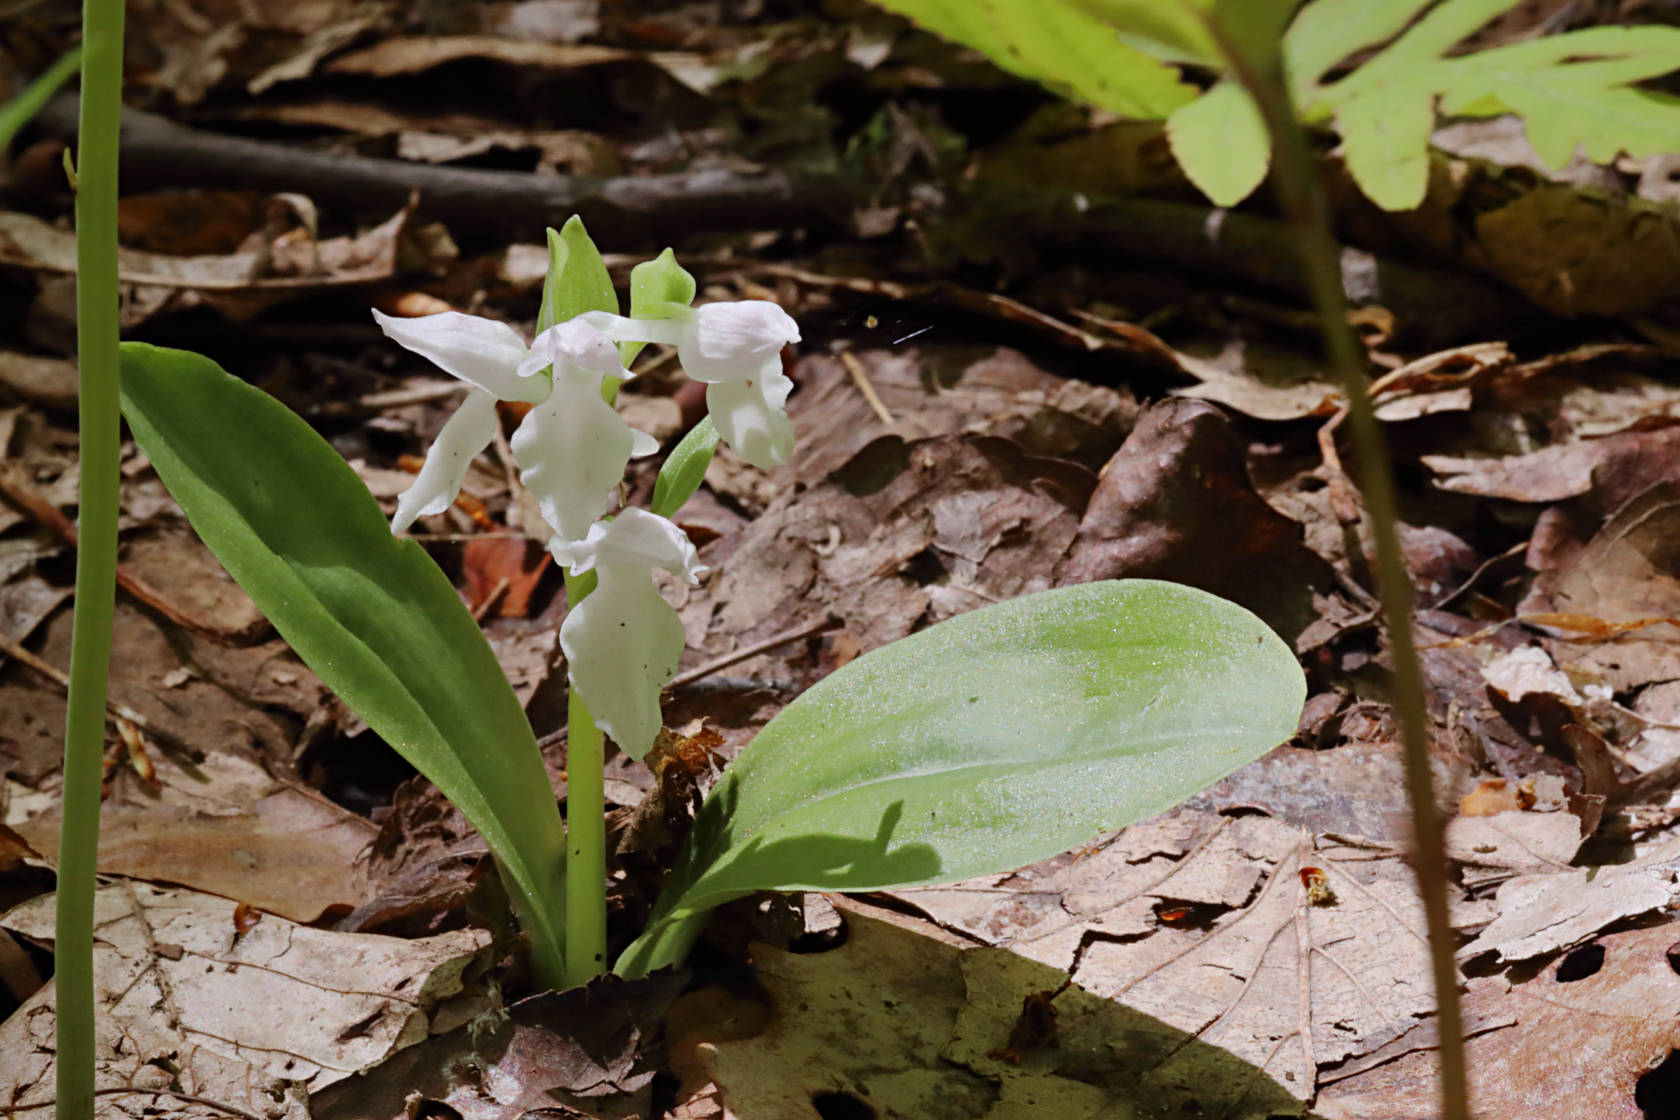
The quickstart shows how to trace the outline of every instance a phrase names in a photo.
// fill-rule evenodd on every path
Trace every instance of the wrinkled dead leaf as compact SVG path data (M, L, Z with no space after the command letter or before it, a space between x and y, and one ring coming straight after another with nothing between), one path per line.
M1569 869L1549 874L1520 876L1501 885L1496 900L1499 916L1457 954L1465 962L1487 953L1502 961L1521 961L1578 944L1620 920L1636 917L1670 906L1677 896L1676 871L1680 866L1680 841L1670 840L1651 853L1631 863L1600 867Z
M222 750L193 765L167 754L156 762L157 787L142 792L114 787L101 813L98 868L102 873L161 883L174 883L260 907L299 922L313 922L329 910L350 908L360 900L367 884L362 861L376 831L369 822L335 805L303 786L276 781L251 758ZM15 795L9 806L8 823L52 860L56 860L60 823L56 796Z
M687 978L679 971L628 983L607 975L582 988L538 995L388 1058L380 1065L315 1096L310 1103L313 1120L408 1120L417 1115L446 1114L468 1120L592 1117L602 1120L649 1116L652 1082L663 1056L655 1040L659 1019Z
M1185 808L1132 828L1092 848L1020 872L946 887L893 892L947 926L1072 974L1083 989L1159 1019L1264 1070L1299 1099L1311 1100L1319 1067L1365 1054L1408 1034L1433 1015L1434 1004L1422 915L1409 870L1392 852L1314 839L1307 831L1260 816L1228 817ZM1335 900L1330 906L1310 903L1300 875L1308 867L1320 869Z
M132 1047L114 1043L103 1065L104 1084L123 1085L135 1066L174 1056L184 1062L191 1078L198 1051L215 1057L214 1071L225 1092L231 1066L253 1080L252 1096L288 1081L317 1091L428 1037L433 1016L446 1001L461 994L463 974L490 940L483 930L460 930L417 941L310 929L269 914L240 936L234 926L235 903L214 896L129 883L102 886L96 898L95 982L97 1008L117 1030L158 1041L136 1054ZM0 1062L9 1067L0 1081L16 1087L15 1104L52 1095L52 990L49 986L0 1028ZM18 906L0 918L0 925L42 944L53 938L53 898L49 895ZM243 1086L227 1103L249 1099Z

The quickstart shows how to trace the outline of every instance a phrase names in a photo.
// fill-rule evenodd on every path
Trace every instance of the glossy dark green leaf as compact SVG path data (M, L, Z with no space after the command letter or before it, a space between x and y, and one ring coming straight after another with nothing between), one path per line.
M494 655L453 587L417 543L395 538L367 487L323 438L279 402L196 354L129 342L122 349L122 405L134 436L204 542L311 669L383 738L440 788L482 834L508 876L542 973L560 976L563 839L560 817L529 723Z
M681 960L707 909L758 890L871 890L946 882L1019 868L1170 807L1286 740L1294 732L1305 695L1305 680L1289 647L1250 612L1206 592L1162 581L1100 582L1034 594L962 615L856 659L802 695L775 717L734 761L708 799L644 934L620 959L617 970L629 976Z

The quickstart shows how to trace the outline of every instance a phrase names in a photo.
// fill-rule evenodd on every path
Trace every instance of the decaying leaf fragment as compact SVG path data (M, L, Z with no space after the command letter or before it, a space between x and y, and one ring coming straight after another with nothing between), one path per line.
M941 923L1071 974L1074 983L1240 1058L1302 1100L1312 1100L1319 1068L1358 1057L1406 1036L1433 1018L1434 1003L1422 914L1409 869L1392 852L1321 839L1275 819L1181 809L1124 831L1089 850L1008 875L940 888L894 892ZM1300 873L1316 867L1335 902L1314 904Z
M316 1091L426 1038L441 1007L463 992L463 975L491 939L484 930L463 929L413 941L312 929L269 914L240 932L234 902L194 892L124 882L102 887L95 899L95 1007L100 1021L99 1088L114 1088L143 1083L159 1089L153 1070L165 1077L162 1085L260 1114L301 1115L285 1103L303 1090ZM0 1027L0 1083L15 1087L9 1103L19 1105L53 1098L53 987L48 984ZM0 916L0 926L44 945L52 940L54 897L46 894Z

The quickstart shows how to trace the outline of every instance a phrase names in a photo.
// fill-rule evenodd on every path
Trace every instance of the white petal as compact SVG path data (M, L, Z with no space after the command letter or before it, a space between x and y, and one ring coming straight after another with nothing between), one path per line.
M615 342L633 342L654 343L674 346L679 344L683 336L684 322L677 319L634 319L605 312L586 312L578 318L599 330Z
M698 561L697 553L686 534L670 520L643 509L632 507L622 511L605 525L597 538L595 527L591 528L589 536L601 566L634 563L649 567L660 567L693 583L705 569Z
M414 483L401 495L392 524L393 533L405 532L418 517L441 513L453 503L474 457L488 445L493 437L496 423L496 398L484 390L474 388L446 423L428 452Z
M372 313L387 337L436 364L440 369L504 400L539 401L546 395L547 386L520 377L517 372L528 351L518 333L507 323L452 311L413 319L395 318L376 311Z
M677 612L657 593L648 567L631 560L620 563L602 563L598 587L568 613L560 632L572 687L577 689L597 723L627 753L640 758L650 749L661 726L660 691L675 673L686 640Z
M618 352L608 335L581 318L574 318L543 331L533 343L529 355L517 369L521 377L529 377L552 365L563 361L600 374L621 377L627 376Z
M628 425L616 411L601 399L601 376L570 368L556 369L553 387L546 401L532 407L512 437L510 446L522 468L521 481L538 501L545 520L566 543L585 539L593 522L609 508L615 488L621 483L634 441Z
M653 454L659 450L661 445L659 440L650 434L633 428L631 432L633 440L631 456L637 458Z
M747 300L703 305L696 309L683 334L679 357L686 374L693 379L713 383L753 378L768 356L778 354L785 344L799 341L800 334L796 323L781 307L770 301Z
M786 463L794 444L794 429L783 408L793 383L782 373L779 356L772 355L760 368L758 376L749 380L715 383L708 386L706 396L708 411L722 439L752 465L766 470Z

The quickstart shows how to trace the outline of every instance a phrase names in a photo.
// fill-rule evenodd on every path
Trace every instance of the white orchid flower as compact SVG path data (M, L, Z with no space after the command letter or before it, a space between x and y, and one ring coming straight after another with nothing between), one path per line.
M598 329L577 318L549 329L528 348L509 324L453 311L407 320L377 312L373 313L385 335L475 387L435 441L413 486L400 497L392 532L403 532L420 516L443 512L454 502L472 459L488 445L495 433L495 401L521 401L534 404L510 440L524 483L536 499L549 526L566 542L582 540L593 521L608 509L629 458L653 453L659 445L651 436L632 429L600 396L604 376L628 377L610 340Z
M676 346L686 376L707 383L707 409L722 438L751 464L766 469L786 463L794 445L794 431L784 407L793 382L782 372L780 353L785 344L801 340L797 324L781 307L770 301L748 300L704 305L696 309L672 308L686 314L686 318L631 319L596 311L582 316L615 341L649 342Z
M556 559L577 575L594 569L598 576L598 586L569 610L559 634L572 686L586 703L595 722L625 751L638 757L650 750L661 727L660 692L674 675L686 640L678 613L659 594L652 581L652 568L661 567L694 583L705 570L687 536L672 521L638 508L627 508L610 521L595 522L581 542L566 543L557 539L549 546Z

